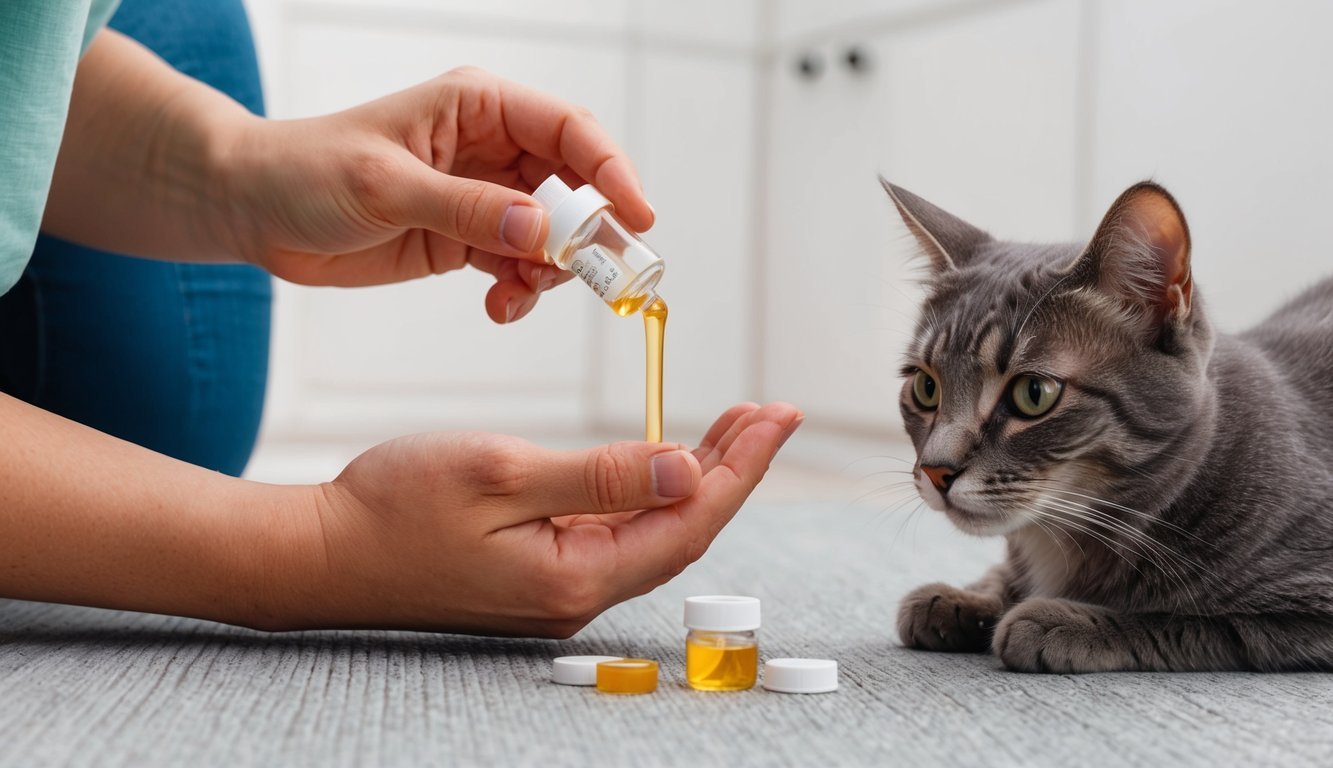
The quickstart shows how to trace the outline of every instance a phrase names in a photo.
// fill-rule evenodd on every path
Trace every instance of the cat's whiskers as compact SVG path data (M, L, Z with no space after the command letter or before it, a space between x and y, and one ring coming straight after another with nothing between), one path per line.
M915 482L912 473L905 470L884 470L876 472L872 472L855 479L854 489L864 488L871 481L886 475L894 475L905 476L868 490L848 503L849 507L871 495L882 491L888 488L898 488L909 487L915 489Z
M852 510L866 500L893 494L902 494L896 498L889 498L882 507L875 508L866 524L866 526L877 526L906 505L919 498L914 484L906 481L900 481L870 490L844 505L844 511Z
M1100 518L1102 527L1114 528L1152 551L1155 556L1146 558L1181 589L1194 608L1194 615L1202 615L1195 592L1190 587L1185 577L1175 567L1169 568L1156 557L1164 557L1186 572L1195 571L1226 583L1231 581L1198 561L1187 557L1147 532L1129 525L1106 512L1072 500L1047 497L1045 501L1059 505L1066 513L1079 514L1085 519L1092 517ZM1055 492L1079 496L1137 516L1147 521L1148 525L1162 525L1207 546L1214 546L1186 530L1162 520L1156 516L1113 502L1058 486L1054 481L1043 481L1051 484Z
M1046 519L1058 527L1068 526L1100 542L1113 554L1119 558L1142 578L1146 579L1146 574L1121 549L1131 549L1126 546L1092 528L1070 519L1066 516L1027 507L1032 514ZM1185 595L1195 607L1196 613L1199 613L1197 601L1188 585L1173 571L1169 571L1153 559L1141 551L1133 550L1135 554L1149 562L1181 588Z
M852 467L862 462L871 460L884 459L895 461L910 465L915 465L914 461L904 459L898 456L886 455L868 455L860 457L849 462L841 468L840 472L845 473L849 471Z
M1200 568L1198 564L1189 561L1166 545L1156 540L1149 535L1106 513L1086 506L1063 500L1041 497L1033 501L1047 509L1072 515L1087 522L1098 525L1110 532L1118 534L1145 548L1144 556L1151 560L1150 554L1163 556L1170 559L1167 564L1154 562L1160 569L1167 570L1166 565ZM1172 566L1169 570L1172 574L1180 575Z
M1186 529L1164 520L1158 516L1138 510L1110 500L1085 493L1058 481L1045 478L1030 478L1027 482L1043 486L1048 490L1080 498L1136 516L1156 525L1160 525L1204 544L1212 545L1205 540L1198 537Z
M1072 568L1069 561L1068 554L1065 548L1054 535L1057 532L1061 534L1078 548L1082 558L1086 559L1086 553L1079 542L1067 531L1043 521L1040 517L1035 516L1027 518L1048 536L1061 552L1065 568L1065 578L1067 579L1072 572Z
M868 473L860 477L858 481L864 481L874 477L889 474L897 474L906 475L913 478L915 473L909 470L895 469L890 469L888 470L882 470Z
M880 495L892 492L903 492L907 490L915 491L915 484L911 481L897 481L865 492L848 502L847 507L851 508L866 500L874 498Z
M1104 544L1109 551L1121 559L1125 564L1145 578L1146 574L1128 557L1121 551L1116 542L1105 535L1079 522L1037 508L1024 505L1020 505L1032 515L1046 520L1057 526L1068 526Z
M858 484L883 475L902 475L906 477L869 490L860 494L845 505L844 509L850 509L870 500L874 500L886 496L890 497L882 508L876 509L867 525L875 525L888 519L914 501L918 502L916 507L905 516L889 546L892 546L901 535L906 526L924 504L916 490L914 469L889 468L870 472L857 479ZM868 461L886 460L914 467L916 462L894 455L879 454L860 457L849 462L840 470L845 476L855 465ZM902 498L893 498L896 493L902 493Z
M917 504L905 517L891 540L888 548L892 550L898 540L905 530L908 524L924 507L925 503L923 500L919 500Z
M1193 590L1181 569L1187 572L1192 568L1214 576L1206 567L1185 557L1163 543L1104 512L1070 502L1045 497L1032 500L1036 504L1043 507L1057 519L1072 523L1068 518L1072 517L1091 526L1099 526L1111 535L1117 534L1129 540L1118 545L1127 551L1131 551L1156 568L1182 591L1193 606L1197 616L1202 613ZM1116 544L1110 536L1097 535L1087 528L1083 530L1101 540L1116 554L1128 562L1128 558L1116 548ZM1136 567L1141 576L1147 576Z

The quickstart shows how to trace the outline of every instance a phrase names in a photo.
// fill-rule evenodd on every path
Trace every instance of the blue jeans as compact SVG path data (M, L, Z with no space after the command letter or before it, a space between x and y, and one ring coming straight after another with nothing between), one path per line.
M98 251L42 235L21 281L0 299L0 390L44 409L162 453L221 472L239 476L249 458L258 432L266 383L272 287L267 273L249 266L186 264L144 260ZM109 25L147 46L177 69L230 95L255 113L262 113L263 103L250 27L240 0L125 0Z

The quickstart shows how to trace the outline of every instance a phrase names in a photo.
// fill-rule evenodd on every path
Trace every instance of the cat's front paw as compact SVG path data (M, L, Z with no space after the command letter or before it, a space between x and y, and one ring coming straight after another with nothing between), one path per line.
M901 641L908 647L937 651L958 652L985 652L990 646L991 636L1001 609L999 597L959 589L938 582L920 587L909 594L901 601L898 617L898 630Z
M1043 598L1031 598L1014 607L1004 616L996 629L993 646L996 654L1008 669L1022 672L1071 673L1122 670L1135 667L1122 639L1103 609L1066 600Z

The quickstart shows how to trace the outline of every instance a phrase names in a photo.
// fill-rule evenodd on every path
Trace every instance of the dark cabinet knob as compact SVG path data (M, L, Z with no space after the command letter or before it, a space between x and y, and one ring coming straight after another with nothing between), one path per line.
M822 57L816 52L806 52L799 57L796 63L796 68L797 72L803 79L810 80L816 79L822 74L824 67L824 63Z
M860 74L867 72L870 67L870 60L867 52L859 46L853 46L848 48L844 54L844 62L848 69L855 73Z

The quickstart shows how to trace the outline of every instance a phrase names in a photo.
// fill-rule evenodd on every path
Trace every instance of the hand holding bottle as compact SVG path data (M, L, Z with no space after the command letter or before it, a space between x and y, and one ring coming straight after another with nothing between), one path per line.
M550 225L540 206L529 196L535 187L554 172L571 182L592 182L615 206L618 216L636 232L650 228L654 217L631 162L586 110L475 68L461 68L420 85L352 109L324 117L291 121L236 120L227 144L227 193L232 203L227 236L235 241L235 250L284 279L306 284L353 286L395 282L458 269L470 264L496 278L484 302L488 314L495 322L511 322L530 311L540 292L570 278L570 274L543 262L542 251Z

